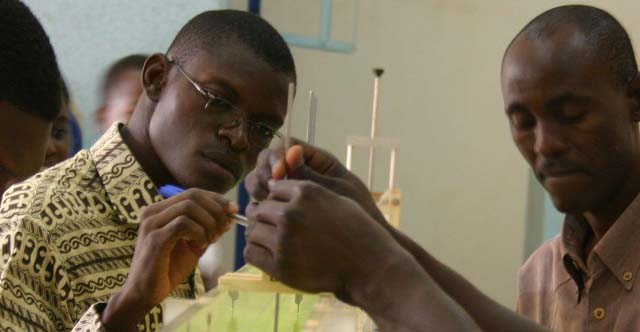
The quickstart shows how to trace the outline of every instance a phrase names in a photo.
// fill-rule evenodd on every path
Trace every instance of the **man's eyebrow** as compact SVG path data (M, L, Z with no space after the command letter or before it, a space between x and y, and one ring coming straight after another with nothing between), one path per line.
M231 99L228 101L237 101L239 95L238 95L237 91L231 83L227 80L223 78L214 78L201 83L200 83L206 91L211 92L215 94L220 93L224 94L223 99Z
M526 111L526 108L521 104L516 102L516 103L509 104L505 110L506 115L510 115L514 113L522 112Z
M574 93L570 92L566 92L557 96L553 98L549 101L545 103L545 109L556 109L567 103L574 103L581 102L586 99Z
M280 117L269 114L256 114L256 119L259 119L259 121L265 122L270 125L276 127L281 127L284 123L282 119Z
M198 83L202 85L204 89L215 94L218 93L224 93L224 96L220 96L237 106L238 99L239 95L231 82L223 78L216 77L211 79L206 82ZM278 116L273 114L260 112L249 115L259 122L264 122L269 125L277 128L280 127L284 124L284 120Z

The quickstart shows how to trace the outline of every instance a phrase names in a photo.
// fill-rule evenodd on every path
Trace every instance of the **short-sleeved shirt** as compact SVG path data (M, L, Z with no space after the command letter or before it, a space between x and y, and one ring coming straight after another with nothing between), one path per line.
M561 234L557 236L537 249L522 267L519 274L518 312L552 329L565 332L580 331L640 331L640 285L638 281L640 262L640 195L637 196L595 246L584 260L585 247L593 236L592 230L583 216L566 216Z
M115 125L89 150L82 150L74 157L11 188L5 193L0 210L0 331L98 331L103 329L100 323L100 313L108 299L120 289L126 281L134 251L141 209L162 199L153 183L136 160L120 135L121 125ZM199 275L196 271L172 293L174 297L193 298L204 292ZM161 328L162 318L161 306L156 306L139 325L140 331L152 331Z

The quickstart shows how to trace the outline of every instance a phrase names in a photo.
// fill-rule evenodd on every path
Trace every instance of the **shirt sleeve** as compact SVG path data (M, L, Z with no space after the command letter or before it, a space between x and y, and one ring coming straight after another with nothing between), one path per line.
M72 331L74 320L69 307L73 299L68 275L63 266L58 250L50 244L48 236L45 229L35 221L27 219L11 220L0 220L0 331Z
M106 306L106 303L96 303L91 306L84 314L76 324L73 329L73 332L109 332L103 325L101 321L101 316L103 311Z

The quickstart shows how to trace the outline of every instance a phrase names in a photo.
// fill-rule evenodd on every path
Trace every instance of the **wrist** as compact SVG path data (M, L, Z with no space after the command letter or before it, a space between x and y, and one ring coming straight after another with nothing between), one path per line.
M102 314L101 319L102 323L108 331L137 331L137 324L144 319L145 314L151 310L151 309L148 305L139 303L136 299L141 298L129 292L128 293L124 287L121 290L110 298Z
M355 274L353 278L347 282L347 286L345 292L350 303L366 310L377 311L377 307L386 306L389 298L395 296L389 289L393 289L396 281L400 281L399 275L407 275L403 272L416 263L408 253L399 246L393 244L393 249L383 252L371 261L375 262L375 266L371 266L365 271Z

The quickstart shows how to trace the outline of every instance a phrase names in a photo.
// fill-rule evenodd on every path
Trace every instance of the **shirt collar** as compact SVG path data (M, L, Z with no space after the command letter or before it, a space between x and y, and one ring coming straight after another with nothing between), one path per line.
M585 246L591 238L593 234L592 230L583 216L579 215L566 215L565 218L561 234L562 241L561 252L563 257L567 256L572 259L576 268L582 270L586 270L586 265L583 258L585 257L584 252Z
M592 235L592 231L590 227L582 216L566 215L561 234L562 244L560 249L564 267L577 286L577 300L580 301L585 284L586 265L583 259L585 245Z
M138 223L142 208L162 200L156 187L137 161L121 136L120 129L123 125L118 123L111 126L107 132L94 144L90 150L91 158L95 166L107 196L122 223Z
M630 290L640 267L640 255L635 255L640 249L640 193L625 210L594 248L593 251L603 263L626 289ZM570 257L574 264L573 268L578 268L583 271L587 271L583 258L585 245L594 234L584 217L567 215L562 229L562 247L561 252L563 257ZM579 285L581 283L573 276L570 264L565 264L565 267Z

